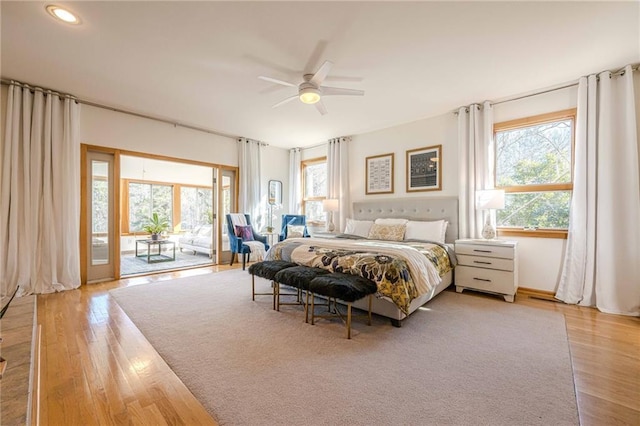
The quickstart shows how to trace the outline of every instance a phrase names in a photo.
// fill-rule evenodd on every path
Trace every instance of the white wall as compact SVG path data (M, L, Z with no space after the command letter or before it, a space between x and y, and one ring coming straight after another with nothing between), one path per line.
M456 196L458 191L457 154L457 118L452 112L443 115L398 126L374 132L353 136L349 148L349 177L351 189L350 196L352 201L357 201L365 199L390 198L390 194L365 195L365 185L366 157L390 153L394 153L394 192L393 197L415 197ZM406 193L406 150L427 147L442 144L442 191L412 192Z
M230 166L238 166L238 157L235 139L211 134L165 123L86 105L82 105L81 112L81 127L80 132L81 142L86 144L110 147L133 151Z

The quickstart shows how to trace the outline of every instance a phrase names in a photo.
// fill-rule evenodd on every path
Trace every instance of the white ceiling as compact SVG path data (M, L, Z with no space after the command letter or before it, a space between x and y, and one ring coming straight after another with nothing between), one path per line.
M567 82L586 74L640 62L640 4L636 2L371 2L58 2L80 15L83 23L77 27L56 22L45 12L45 2L1 2L1 76L70 93L80 98L211 129L227 135L254 138L280 147L309 146L337 136L357 134L445 113L462 105L488 99L493 100ZM330 76L343 77L343 81L326 81L327 85L365 90L365 97L327 97L324 101L329 113L322 117L313 106L294 101L273 110L272 105L296 92L295 88L274 85L256 78L264 75L299 83L303 72L314 72L325 59L335 63Z

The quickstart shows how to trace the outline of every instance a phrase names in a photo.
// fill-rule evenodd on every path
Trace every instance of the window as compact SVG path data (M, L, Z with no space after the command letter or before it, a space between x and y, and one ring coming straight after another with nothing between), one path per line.
M129 232L141 232L148 219L153 213L157 213L159 217L168 221L171 227L173 226L172 216L173 214L173 187L170 185L133 182L128 182L129 206Z
M151 216L154 212L169 222L171 231L191 231L201 225L213 223L213 206L212 201L213 195L212 188L173 183L156 183L123 179L122 208L123 225L122 230L123 234L143 232L142 228L147 222L147 218Z
M302 187L303 193L302 208L303 212L306 216L307 222L314 223L324 224L325 220L325 212L323 211L322 200L326 199L327 185L327 166L326 157L312 159L301 162L302 170Z
M205 224L213 223L212 190L211 188L180 186L180 223L182 231L190 231Z
M497 211L497 223L502 234L508 234L510 230L537 230L566 231L569 224L569 212L572 187L573 147L576 109L572 109L512 121L494 124L494 134L496 151L495 172L495 187L505 190L505 209ZM562 232L560 237L566 236L566 232Z

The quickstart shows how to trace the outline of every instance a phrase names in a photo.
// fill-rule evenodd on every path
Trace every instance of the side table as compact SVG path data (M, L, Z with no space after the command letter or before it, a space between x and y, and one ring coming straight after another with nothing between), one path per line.
M456 290L459 294L465 289L471 289L501 295L508 302L513 302L518 286L518 271L517 242L504 240L487 240L468 239L455 241L455 250L459 265L454 269Z

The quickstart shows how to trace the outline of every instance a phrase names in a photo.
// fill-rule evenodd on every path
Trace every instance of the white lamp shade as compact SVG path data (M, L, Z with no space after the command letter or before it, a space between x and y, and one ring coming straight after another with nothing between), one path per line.
M337 199L326 199L322 200L323 210L323 211L328 212L334 212L339 210L339 200Z
M504 209L505 205L505 194L504 190L494 190L482 190L476 191L476 207L478 210L497 209Z

